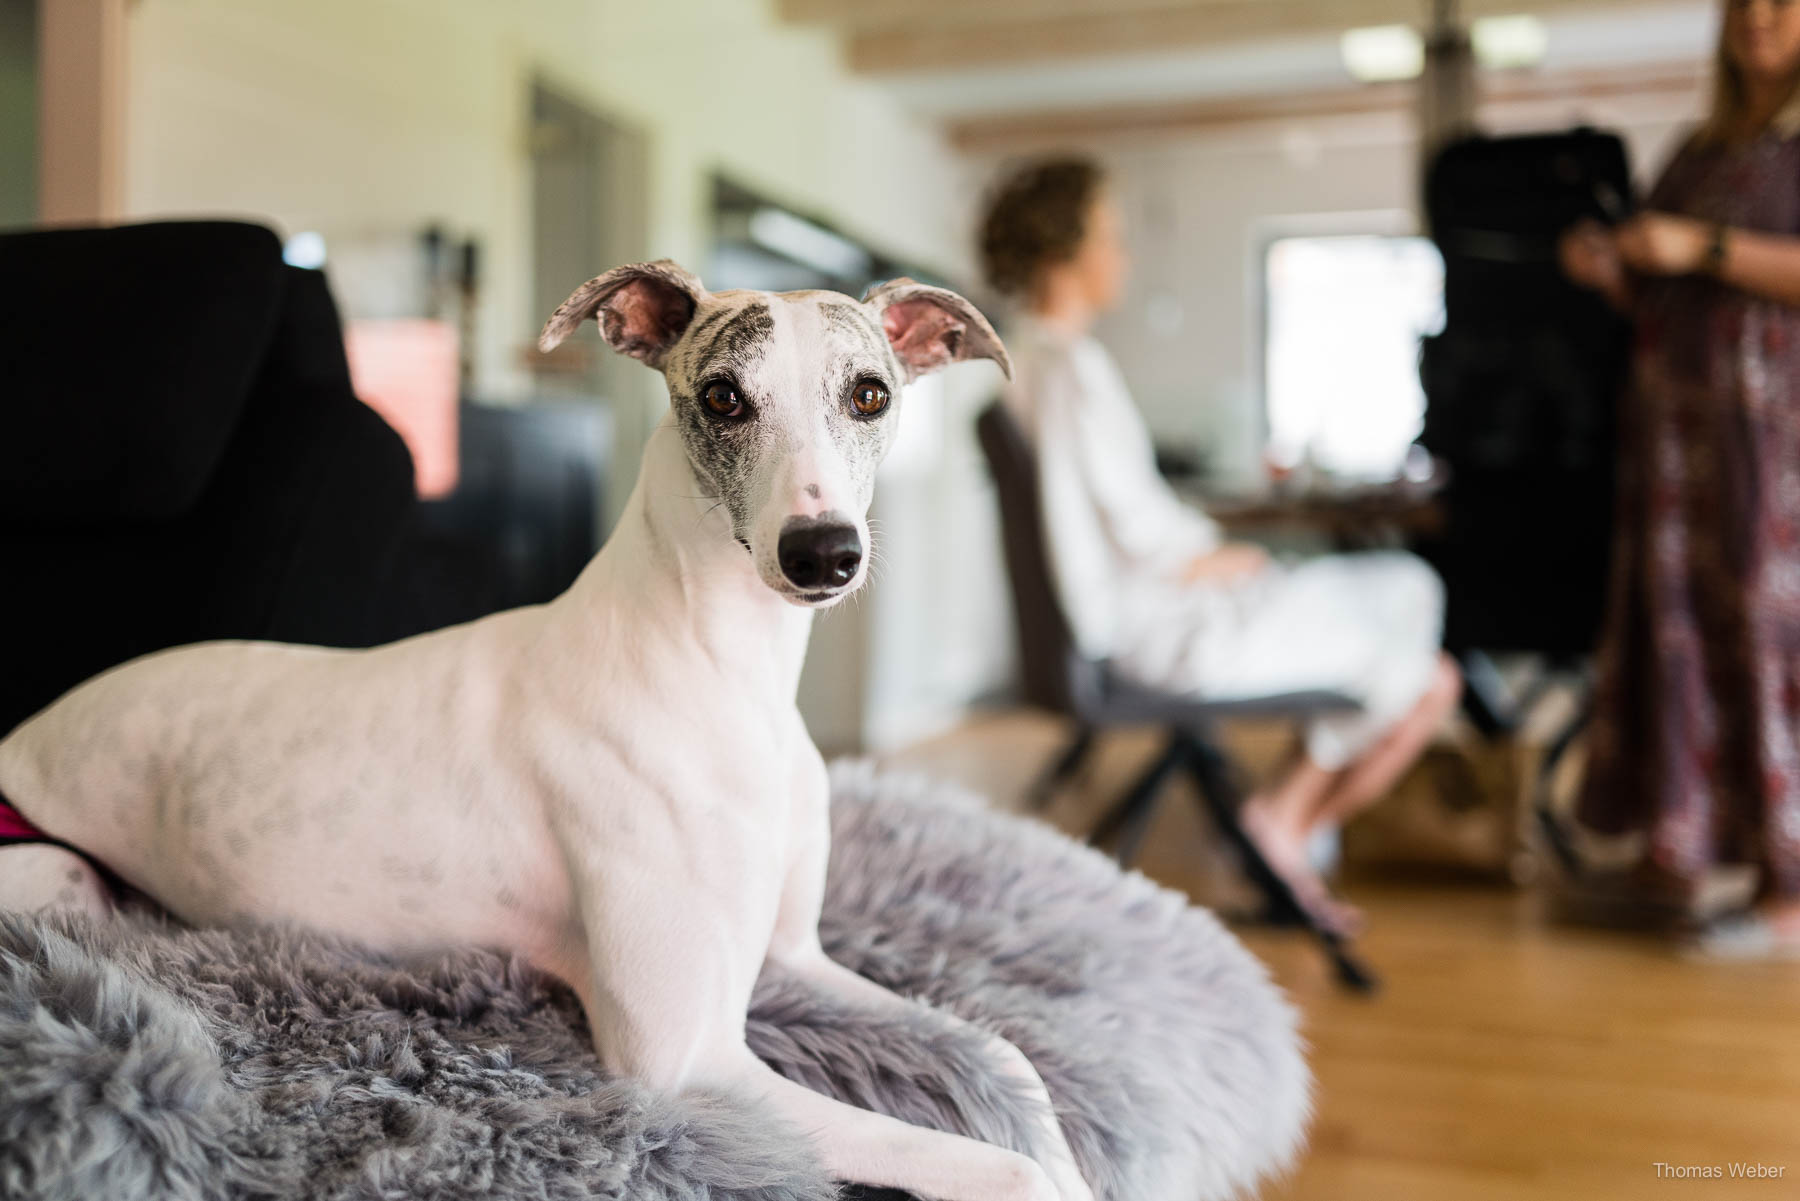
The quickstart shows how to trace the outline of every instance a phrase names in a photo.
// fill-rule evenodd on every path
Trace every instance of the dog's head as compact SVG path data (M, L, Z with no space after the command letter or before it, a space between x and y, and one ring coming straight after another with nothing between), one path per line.
M591 317L609 346L662 372L694 475L728 513L732 531L767 586L798 606L830 606L857 588L866 577L870 539L866 518L877 468L893 438L904 384L958 360L991 358L1010 376L1008 355L989 324L973 306L953 292L900 278L874 289L861 301L828 291L709 293L693 275L668 260L620 267L584 284L549 318L539 345L550 350Z

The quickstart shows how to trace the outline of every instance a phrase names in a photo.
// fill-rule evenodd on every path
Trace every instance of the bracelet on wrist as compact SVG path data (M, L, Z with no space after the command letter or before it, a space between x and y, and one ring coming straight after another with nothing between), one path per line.
M1704 274L1716 276L1722 272L1728 260L1730 233L1728 227L1721 223L1712 227L1706 251L1702 261L1701 269Z

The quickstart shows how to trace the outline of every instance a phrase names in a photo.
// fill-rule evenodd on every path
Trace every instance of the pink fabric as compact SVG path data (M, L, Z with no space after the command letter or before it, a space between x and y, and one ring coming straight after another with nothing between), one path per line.
M21 814L4 801L0 799L0 841L9 840L32 840L45 839L45 835L35 827Z
M424 499L440 499L455 490L459 471L458 429L459 353L456 329L443 321L393 319L385 320L352 320L345 329L345 344L355 395L389 422L401 436L413 456L418 493Z

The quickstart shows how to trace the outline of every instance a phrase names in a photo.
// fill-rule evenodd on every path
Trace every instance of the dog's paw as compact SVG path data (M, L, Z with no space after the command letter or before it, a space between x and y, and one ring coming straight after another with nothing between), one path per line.
M1035 1161L1023 1155L1010 1155L998 1162L993 1169L994 1180L978 1195L998 1201L1064 1201L1049 1173Z

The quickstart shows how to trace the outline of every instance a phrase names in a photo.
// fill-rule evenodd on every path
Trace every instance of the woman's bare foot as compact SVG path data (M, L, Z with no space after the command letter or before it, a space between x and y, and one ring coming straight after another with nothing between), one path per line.
M1244 806L1240 819L1246 834L1257 847L1271 867L1288 884L1300 906L1326 929L1341 936L1349 937L1360 931L1366 922L1357 908L1336 898L1311 863L1308 851L1309 835L1282 824L1253 800Z
M1774 943L1785 951L1787 957L1800 957L1800 898L1782 901L1772 901L1761 904L1756 911L1759 918L1768 925Z
M1317 902L1323 909L1327 916L1323 923L1328 930L1347 939L1361 934L1367 925L1366 916L1360 908L1326 891Z

